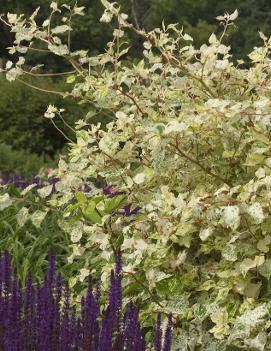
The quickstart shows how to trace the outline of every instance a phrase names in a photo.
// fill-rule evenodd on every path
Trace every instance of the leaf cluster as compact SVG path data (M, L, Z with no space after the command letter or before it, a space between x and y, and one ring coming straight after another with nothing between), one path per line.
M149 31L136 28L117 4L102 0L105 10L100 21L107 23L115 21L117 25L104 53L92 56L86 51L73 51L69 45L69 28L55 27L51 21L54 16L65 17L55 2L51 3L51 14L45 23L37 24L34 16L27 18L11 14L4 21L16 35L11 53L19 53L21 58L9 62L3 70L8 80L25 79L27 54L38 43L51 54L62 57L75 72L69 82L71 89L65 94L91 106L91 113L76 122L76 142L70 142L69 159L59 161L57 192L48 199L46 189L40 196L49 205L64 214L58 223L62 230L69 234L73 242L68 262L72 266L79 258L85 269L96 265L102 269L102 280L105 284L109 279L116 249L122 247L126 295L138 292L132 299L141 300L146 326L155 312L173 313L175 326L182 326L176 339L175 349L194 350L234 347L249 350L268 350L270 342L270 293L271 261L270 204L271 172L270 145L271 132L270 97L270 61L271 39L260 33L262 44L249 54L250 67L244 66L243 61L233 62L230 48L224 41L238 14L238 10L217 17L222 29L221 34L210 33L207 42L198 48L193 45L193 38L181 28L173 24ZM108 201L103 195L103 190L94 184L98 176L126 196L127 202L141 208L137 214L128 218L117 211L119 198ZM131 63L124 59L130 47L125 34L131 30L142 39L142 61ZM91 117L99 114L114 116L104 129L101 124L91 125ZM75 285L87 278L82 269L79 275L71 278L70 284ZM53 120L59 111L51 106L45 115ZM2 207L10 207L11 199L3 194ZM80 193L81 183L89 186L87 194ZM71 11L74 17L78 15L76 6Z

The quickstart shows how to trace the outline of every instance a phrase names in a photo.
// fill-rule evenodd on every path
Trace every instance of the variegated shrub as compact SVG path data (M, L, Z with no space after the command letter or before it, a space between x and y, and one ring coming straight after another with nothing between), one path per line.
M29 18L12 14L2 18L15 34L15 41L9 52L17 58L7 62L3 72L10 81L18 79L28 85L27 75L45 72L40 66L30 68L27 59L29 51L44 50L65 59L74 71L68 75L69 91L61 94L89 105L89 114L75 125L77 143L70 143L69 159L60 160L57 174L60 178L56 193L49 198L50 188L40 191L48 206L63 211L63 217L58 225L71 235L73 254L67 259L71 264L79 259L84 263L78 276L70 278L71 287L88 276L88 267L101 266L104 284L113 265L113 252L121 246L123 251L126 295L143 300L146 325L155 311L172 312L175 319L175 350L231 350L235 349L256 350L271 350L270 298L271 294L271 206L271 63L270 58L271 40L261 32L262 46L253 48L247 63L231 61L230 47L224 44L228 29L236 18L239 12L217 17L223 31L210 35L209 42L198 48L193 47L193 39L175 24L161 27L149 32L135 28L117 4L102 0L105 10L100 21L113 23L115 27L112 38L103 54L92 56L85 50L72 52L72 17L83 14L83 7L51 4L52 15L41 24L35 22L36 12ZM138 36L142 42L142 59L129 59L130 33ZM49 106L44 116L54 122L54 118L63 118L65 114L61 107ZM93 115L107 115L112 119L104 128L90 123ZM10 205L10 199L4 194L0 199L0 208ZM125 206L131 210L141 207L135 215L123 216ZM101 184L112 187L115 196L106 195Z

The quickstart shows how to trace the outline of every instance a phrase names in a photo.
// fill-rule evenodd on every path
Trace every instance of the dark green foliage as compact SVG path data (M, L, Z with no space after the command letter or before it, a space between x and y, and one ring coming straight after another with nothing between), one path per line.
M163 20L166 24L173 23L178 23L185 28L183 29L194 38L196 46L198 47L205 42L213 31L218 33L217 26L218 22L215 17L226 12L232 13L237 8L239 11L239 18L235 21L237 28L232 27L230 37L228 37L232 45L232 53L235 58L241 58L248 61L247 55L253 48L261 43L258 33L260 30L268 36L271 34L271 22L270 18L271 9L269 0L193 0L119 0L118 2L125 13L128 13L131 20L136 27L143 28L149 30L160 26ZM91 1L81 0L80 5L86 6L86 15L83 21L77 20L73 34L74 44L81 48L89 49L93 52L102 50L107 41L112 37L107 26L99 23L99 18L102 12L102 8L99 0ZM137 56L141 54L141 49L137 40L133 40L133 53Z
M262 41L259 36L258 31L263 32L268 38L271 34L271 5L270 1L266 0L245 0L239 1L235 0L235 7L239 9L240 15L236 23L238 27L232 37L233 43L233 53L235 57L243 58L249 53L250 53L254 46L262 46ZM219 7L221 10L221 3Z
M67 273L67 257L71 254L69 247L70 242L69 235L61 230L57 223L60 216L57 212L53 212L47 215L39 228L35 227L29 219L21 229L17 222L16 215L23 206L28 208L31 214L31 207L35 200L34 195L30 194L19 204L13 205L3 211L0 211L0 247L1 251L8 250L13 258L13 263L19 276L24 282L29 269L38 280L42 279L46 266L48 252L52 247L58 259L59 265L63 274ZM20 196L18 190L14 188L10 188L8 192L14 196ZM45 209L40 206L41 210Z
M179 22L183 26L185 30L193 36L197 45L203 43L211 32L215 30L217 22L215 17L226 12L232 12L237 8L239 11L240 15L236 22L239 31L232 29L233 36L231 41L233 53L236 58L245 58L252 48L260 42L258 35L259 30L263 32L268 36L271 32L271 24L270 15L271 9L269 0L193 0L117 0L124 12L128 13L133 24L137 27L142 27L149 29L160 26L163 19L167 24ZM86 7L84 20L77 18L73 26L72 39L72 49L87 49L93 52L101 52L108 41L111 37L110 27L98 22L103 10L100 0L79 0L78 5ZM51 0L38 0L34 2L27 0L18 1L6 0L1 0L1 12L5 13L9 12L30 14L39 6L41 6L40 17L42 19L48 16L48 11ZM0 24L0 32L4 34L0 39L0 46L1 56L7 57L6 47L9 46L12 38L7 28ZM52 57L50 60L59 68L60 64L58 59ZM65 3L74 4L73 0L59 0L59 4ZM139 46L134 42L135 49L138 55L140 53ZM36 54L32 60L37 60Z
M239 12L239 16L235 23L237 28L232 27L230 35L227 39L231 42L233 58L241 58L248 61L247 54L251 52L254 46L259 46L261 42L257 31L261 31L268 36L271 34L271 9L269 0L196 0L192 1L188 0L128 0L119 2L126 2L126 8L134 20L136 12L137 18L140 27L151 29L155 27L160 27L162 21L164 20L166 24L173 23L180 23L184 28L184 30L192 36L197 47L206 42L212 32L218 33L216 16L221 15L227 12L231 13L237 8ZM134 11L132 11L131 3L133 5Z
M23 85L19 82L7 82L3 76L0 80L0 90L5 93L0 94L0 122L1 126L0 143L5 143L12 146L13 150L27 150L38 155L47 154L52 156L59 150L63 148L66 140L56 129L48 119L44 118L44 113L50 103L56 106L63 107L67 112L62 115L68 123L73 125L75 120L80 119L85 113L83 107L79 106L68 98L64 99L61 96L39 92ZM49 90L52 89L60 91L64 91L63 83L57 83L53 85L53 81L43 80L40 82L35 80L35 84ZM61 120L56 120L56 122L61 129L72 138L72 132L65 126Z
M34 175L38 174L41 169L45 167L54 167L57 165L57 161L52 159L48 156L43 155L39 156L37 154L31 153L25 150L13 150L11 146L1 143L0 146L0 175L21 175L29 177L33 177Z

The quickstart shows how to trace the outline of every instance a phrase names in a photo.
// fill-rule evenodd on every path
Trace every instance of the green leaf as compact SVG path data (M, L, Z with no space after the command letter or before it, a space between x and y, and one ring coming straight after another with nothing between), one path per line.
M104 210L106 214L110 214L115 211L123 207L126 202L126 195L119 195L113 198L110 198L105 200L105 205Z
M68 46L66 45L56 45L49 43L48 45L48 49L56 55L60 56L67 55L69 52Z
M68 31L70 31L73 29L70 26L66 25L60 25L56 27L51 30L52 33L55 34L60 34L64 33Z
M228 206L224 208L222 214L222 218L226 226L231 228L232 230L237 229L240 223L240 214L239 207L237 206Z
M233 262L237 260L237 249L236 245L234 245L229 243L223 248L222 253L222 255L225 260Z
M271 259L269 259L265 261L258 269L259 273L264 277L268 279L270 279L271 275Z
M66 209L65 208L65 213L71 213L80 208L80 206L81 208L80 203L77 203L73 205L68 205Z
M83 234L83 227L81 223L79 222L71 231L70 238L71 236L71 240L74 244L75 243L79 242Z
M169 313L173 313L174 315L183 316L189 307L189 299L188 301L189 295L182 294L182 295L172 299L170 297L169 302L167 299L166 304L166 305L163 309L164 312Z
M260 291L262 284L261 282L257 283L248 283L245 288L244 291L244 296L255 299L258 299L260 292Z
M253 219L256 224L257 224L261 223L264 219L265 216L264 215L263 210L260 203L256 202L257 203L254 203L250 206L248 207L247 212Z
M87 120L88 120L94 117L95 115L96 117L97 112L94 110L92 110L88 112L85 118Z
M31 216L31 220L33 224L36 228L40 228L42 222L45 218L47 214L48 211L46 211L38 210L34 212Z
M236 151L234 150L225 150L222 154L222 158L226 158L226 159L228 158L232 158L235 154L236 156Z
M270 235L266 235L263 239L259 240L257 245L257 249L265 253L267 253L269 250L269 246L271 242L271 237Z
M188 223L181 223L178 227L176 232L176 236L179 236L184 237L188 234L190 234L196 231L197 228L195 227L193 223L192 223L186 222Z
M10 198L9 194L5 193L4 195L0 195L0 211L1 211L10 206L13 202L14 201Z
M24 283L26 280L28 273L29 275L29 270L31 266L31 263L28 258L25 258L24 260L22 274L22 282Z
M257 153L253 153L255 154L248 154L246 160L245 165L248 166L255 166L260 164L264 161L265 157L264 155Z
M241 263L240 266L240 270L244 277L246 276L247 272L251 269L256 267L256 264L254 260L247 258L248 259L244 259Z
M251 349L259 351L264 351L266 346L267 340L267 336L266 332L262 331L254 338L247 338L245 341L245 345Z
M104 198L104 195L99 195L101 196L98 196L92 199L92 202L93 200L96 205L101 202Z
M201 284L197 290L200 291L209 291L211 288L215 287L215 282L212 280L206 280L202 285Z
M81 192L77 192L76 191L75 196L79 204L81 204L81 205L86 203L87 202L87 198L85 194Z
M40 189L38 189L38 194L39 194L41 198L45 198L51 194L53 186L51 185L47 185L49 186L46 186Z
M75 75L71 75L67 77L66 82L69 84L73 83L75 81L76 77Z
M96 204L94 200L93 200L89 202L87 206L82 209L82 212L85 218L95 223L101 224L102 222L102 218L98 212L97 212L96 208Z
M28 208L24 207L23 206L17 214L16 217L19 227L23 227L26 222L28 219Z
M213 229L209 227L209 228L202 229L199 234L200 239L203 241L207 240L210 235L212 235L213 231Z

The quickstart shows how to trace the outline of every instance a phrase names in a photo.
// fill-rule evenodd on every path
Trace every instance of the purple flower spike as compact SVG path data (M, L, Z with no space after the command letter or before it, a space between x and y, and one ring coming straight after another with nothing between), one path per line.
M162 338L161 321L161 314L159 313L157 318L156 329L155 328L154 343L155 351L161 351L162 343Z
M86 296L82 298L81 311L76 311L75 306L72 306L71 292L67 284L65 285L60 274L56 274L56 266L55 257L51 254L49 258L48 270L43 283L39 285L34 284L30 275L27 276L26 287L21 287L20 281L16 277L11 266L11 258L7 252L0 256L0 350L7 351L131 351L147 351L139 319L139 309L130 304L126 313L122 318L122 292L121 287L122 269L121 252L117 252L115 269L111 275L111 282L108 305L104 314L100 314L100 300L101 292L99 282L94 293L90 277ZM162 334L161 329L161 315L158 315L154 339L154 351L170 351L172 340L172 317L170 316L164 339L163 349L161 345Z
M168 320L168 324L166 329L165 336L164 340L163 351L170 351L172 342L172 315L170 315Z
M112 327L111 322L110 309L108 308L107 310L103 321L102 324L101 334L99 342L99 347L98 351L113 351L112 346Z

